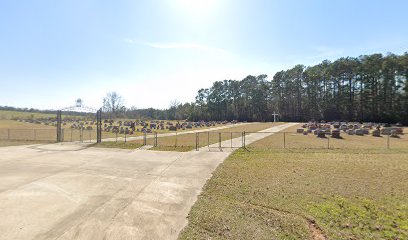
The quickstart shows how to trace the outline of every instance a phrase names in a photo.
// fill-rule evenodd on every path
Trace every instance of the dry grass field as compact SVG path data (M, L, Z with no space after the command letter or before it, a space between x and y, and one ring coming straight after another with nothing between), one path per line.
M235 152L217 169L206 185L189 215L189 224L181 234L179 239L408 239L408 148L407 135L403 135L400 139L393 139L388 150L384 144L386 137L376 138L369 136L346 136L337 143L333 139L333 147L325 149L324 141L313 135L308 136L287 133L287 149L282 149L282 135L278 134L263 139L248 146L249 151L242 149ZM284 131L293 132L297 127Z
M166 150L172 147L181 147L187 150L191 150L195 148L196 144L196 137L198 137L199 147L204 147L216 143L220 141L224 141L232 139L241 137L242 132L256 132L278 125L283 123L274 123L271 122L267 123L254 123L238 126L220 130L210 131L202 133L194 134L187 134L183 135L173 136L168 137L158 138L158 146L152 149L155 150ZM241 147L241 145L237 146L231 146L234 147Z
M9 120L17 118L30 118L34 119L39 118L43 118L56 117L56 114L35 113L27 112L10 111L6 110L0 110L0 120Z
M159 137L157 140L157 147L151 148L151 150L170 151L188 151L193 150L196 146L196 137L198 136L199 147L203 147L219 142L219 140L223 141L241 137L242 132L255 132L269 128L283 123L274 123L270 122L268 123L253 123L242 125L235 126L233 127L220 130L212 130L209 127L208 132L185 134L178 134L177 136ZM143 140L135 140L127 142L136 146L143 145ZM154 145L154 138L147 138L146 143L148 145ZM119 148L123 147L126 148L130 148L125 144L118 142L117 147ZM102 143L101 146L108 145L111 147L116 144L112 143ZM241 147L241 145L237 146L231 146L234 147ZM151 137L154 135L150 134L149 136Z

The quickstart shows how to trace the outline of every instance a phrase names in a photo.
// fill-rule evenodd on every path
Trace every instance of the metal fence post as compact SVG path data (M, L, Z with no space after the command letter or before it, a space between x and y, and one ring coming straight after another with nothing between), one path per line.
M387 138L387 149L391 148L390 147L390 135L388 135Z
M127 135L125 130L125 138L124 140L125 144L127 139L126 138Z
M144 132L143 139L143 145L145 146L147 141L146 138L146 132Z
M243 134L244 138L243 139L244 148L246 148L246 133L244 130Z
M282 147L286 148L286 132L282 132L284 133L283 143L284 141L284 146Z
M157 147L158 145L158 135L156 131L154 137L155 137L154 146Z
M196 136L196 151L198 151L199 138L199 134L197 131Z
M327 144L327 148L330 149L330 139L331 138L327 137L327 141L328 139Z
M207 135L208 147L210 150L210 133L208 130Z
M232 131L230 135L231 145L231 149L233 146L232 139L233 135L232 137L233 134Z
M10 129L7 129L8 140L10 140Z
M61 131L62 133L61 129L62 119L62 114L61 110L58 110L57 113L57 127L56 125L57 129L56 128L57 132L57 137L56 141L59 142L61 142Z
M219 148L221 148L221 132L219 132Z
M176 133L175 137L176 135L175 140L175 149L177 146L177 131Z

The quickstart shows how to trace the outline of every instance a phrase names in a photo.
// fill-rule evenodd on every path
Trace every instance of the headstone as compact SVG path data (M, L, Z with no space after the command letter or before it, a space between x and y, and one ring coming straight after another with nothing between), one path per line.
M355 134L355 130L351 129L348 129L347 132L348 135L354 135Z
M317 137L321 138L325 138L325 134L326 136L325 131L321 130L317 130Z
M335 138L340 138L341 137L340 134L340 130L338 129L334 129L331 134L332 137Z
M398 135L403 135L404 133L403 132L403 128L401 127L396 127L395 129Z
M391 129L390 137L397 138L399 138L397 131L393 129L392 131Z
M392 131L391 127L383 127L381 130L381 134L384 135L390 135L391 133L391 129Z
M303 128L299 128L298 130L297 128L297 133L303 133L304 131L304 129Z
M376 137L380 137L381 136L380 131L379 129L376 129L372 131L372 136Z
M364 132L363 129L357 129L356 131L355 129L355 134L360 136L364 136Z

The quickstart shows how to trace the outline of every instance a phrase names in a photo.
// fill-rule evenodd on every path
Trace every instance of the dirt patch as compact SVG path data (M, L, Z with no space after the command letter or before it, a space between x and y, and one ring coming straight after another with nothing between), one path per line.
M257 204L250 203L252 207L266 208L267 209L274 211L279 212L283 214L289 215L293 215L297 217L302 218L306 221L307 221L310 232L313 240L327 240L327 238L326 236L321 229L316 223L315 221L304 216L290 212L289 211L276 208L268 206L265 206Z
M316 225L315 221L308 219L307 219L309 224L309 228L313 239L316 240L326 240L327 238L318 225Z

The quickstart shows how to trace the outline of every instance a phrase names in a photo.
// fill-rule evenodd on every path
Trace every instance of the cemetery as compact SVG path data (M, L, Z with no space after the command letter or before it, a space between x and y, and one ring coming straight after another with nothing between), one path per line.
M148 120L112 119L103 119L102 124L103 138L116 138L136 136L142 136L145 134L179 132L197 130L237 124L239 121L204 121L192 122L184 120L180 121ZM19 117L12 120L0 120L3 124L0 125L0 140L4 140L47 141L51 142L55 140L55 133L51 130L56 128L57 122L55 117L23 118ZM62 122L63 136L63 140L68 142L77 141L93 142L96 138L96 119L68 118L64 118Z
M302 124L302 128L297 129L297 132L306 135L310 133L315 135L318 137L323 138L327 136L330 136L334 138L341 138L341 133L349 135L356 135L361 136L370 135L374 137L389 136L394 138L398 138L399 136L404 134L404 129L401 124L397 124L393 125L381 123L366 123L344 122L325 122L323 121L319 123L315 122L310 122Z
M240 137L244 131L248 135L266 128L267 124L262 127L253 124L249 126L240 126L239 121L204 121L192 122L184 120L174 121L158 120L102 119L102 138L106 141L119 142L116 146L120 148L135 148L145 145L153 145L153 150L187 151L199 147L207 146L217 142ZM323 122L310 121L301 124L296 128L291 128L268 138L275 139L268 142L268 146L259 146L265 148L354 148L358 146L364 147L369 143L382 147L391 147L405 144L406 129L400 124L393 125L384 123L334 122ZM10 145L12 139L17 144L41 142L55 142L56 119L51 117L26 118L20 117L12 120L0 120L0 137L3 145ZM75 118L63 118L62 122L63 134L63 141L70 142L76 141L94 143L96 138L96 119ZM100 146L116 147L115 143L105 143ZM211 128L227 127L227 129L211 130ZM133 141L133 146L131 143L127 145L119 143ZM190 132L198 130L198 134ZM157 133L157 140L154 139ZM9 140L6 144L5 140Z

